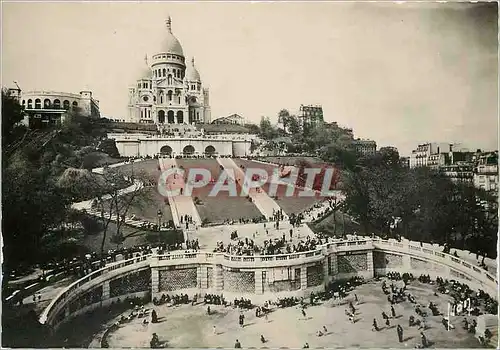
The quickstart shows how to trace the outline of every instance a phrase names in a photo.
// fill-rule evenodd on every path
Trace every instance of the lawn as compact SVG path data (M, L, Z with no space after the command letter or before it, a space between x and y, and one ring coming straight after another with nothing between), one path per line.
M296 188L294 191L292 196L287 196L286 193L289 186L283 185L278 185L275 195L278 197L277 203L287 214L298 213L302 212L310 207L321 199L317 196L313 197L299 197L299 193L303 190ZM261 187L268 195L270 192L270 182L272 181L271 177L278 167L274 165L251 161L243 159L234 159L235 163L239 166L243 165L245 168L254 168L263 169L269 174L268 181Z
M132 175L139 176L143 175L150 179L158 180L161 174L161 171L159 167L159 161L156 159L148 159L144 160L132 162L115 168L114 169L120 172L125 176L130 176Z
M288 156L277 156L275 157L272 156L268 157L261 157L257 159L265 162L269 162L277 164L293 166L300 160L308 162L312 164L321 164L324 162L319 158L315 157L301 156L294 157Z
M202 220L206 220L210 223L222 223L228 220L238 220L241 218L253 218L260 217L261 213L254 204L244 197L231 197L227 191L221 191L215 197L209 196L214 184L208 184L201 188L194 188L192 194L193 198L197 197L202 201L203 205L196 205L197 209ZM218 180L221 170L218 162L214 159L176 159L178 166L182 166L187 172L189 169L198 168L207 169L211 173L214 180ZM241 188L237 184L237 191L239 195Z

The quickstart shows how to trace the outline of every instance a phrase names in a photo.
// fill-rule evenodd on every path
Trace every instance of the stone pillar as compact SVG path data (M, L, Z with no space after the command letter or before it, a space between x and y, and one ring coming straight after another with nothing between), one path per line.
M200 289L207 289L208 287L208 267L202 265L197 268L197 288Z
M307 268L304 264L302 267L301 265L301 274L300 278L301 288L303 290L307 289Z
M331 264L332 276L336 277L338 274L338 266L337 257L337 253L335 253L330 255L331 259Z
M262 279L263 271L259 269L255 271L255 294L263 294L263 277Z
M109 299L110 297L110 280L103 282L103 290L102 299L103 301Z
M403 254L402 257L403 266L402 266L404 271L411 271L411 257L409 255Z
M327 286L330 280L330 276L329 272L330 269L329 258L326 254L326 251L325 253L325 257L322 263L323 263L323 282L325 286Z
M374 278L374 267L373 254L373 250L369 250L368 252L367 250L367 278L372 279L370 278Z
M216 292L222 292L224 289L224 285L223 270L221 265L215 265L213 268L213 285Z
M160 286L159 279L159 269L157 268L151 268L151 282L152 294L153 298L155 294L156 293L160 292L159 287Z

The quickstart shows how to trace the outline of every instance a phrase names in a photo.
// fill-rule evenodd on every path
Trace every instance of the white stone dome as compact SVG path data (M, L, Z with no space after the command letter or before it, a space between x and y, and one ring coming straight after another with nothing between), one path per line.
M196 68L194 62L194 57L193 57L191 62L193 62L187 71L187 79L188 81L192 81L201 82L201 79L200 74Z
M173 35L171 27L171 19L169 16L166 22L167 26L167 32L163 39L161 47L161 52L164 53L169 53L178 55L184 57L183 49L178 39Z
M147 59L147 54L145 58L145 63L141 69L140 73L139 74L139 78L138 80L146 79L151 80L153 76L153 72L151 68L149 67Z

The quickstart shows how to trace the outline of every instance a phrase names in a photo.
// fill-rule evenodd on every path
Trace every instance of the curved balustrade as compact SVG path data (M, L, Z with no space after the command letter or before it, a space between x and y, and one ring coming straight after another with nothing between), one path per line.
M495 298L498 285L496 277L484 270L466 261L444 253L436 248L421 246L419 242L387 240L375 238L332 242L322 245L311 251L276 255L236 256L224 253L217 253L200 251L172 252L160 255L152 254L133 258L109 265L86 276L73 283L57 295L43 312L40 318L42 324L54 325L57 321L56 316L76 297L112 278L146 267L152 268L171 265L184 266L220 265L227 268L235 268L258 269L287 267L294 266L301 267L308 266L308 264L326 260L337 253L360 251L368 252L381 251L388 253L398 253L404 256L414 257L449 268L459 274L466 276L465 280L473 282ZM409 269L404 265L401 269Z

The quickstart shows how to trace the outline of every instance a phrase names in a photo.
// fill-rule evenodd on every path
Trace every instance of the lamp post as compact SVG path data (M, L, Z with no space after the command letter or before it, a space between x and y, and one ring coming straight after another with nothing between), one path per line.
M161 210L159 208L157 212L158 220L158 231L162 230L161 229L161 221L162 215L163 215Z

